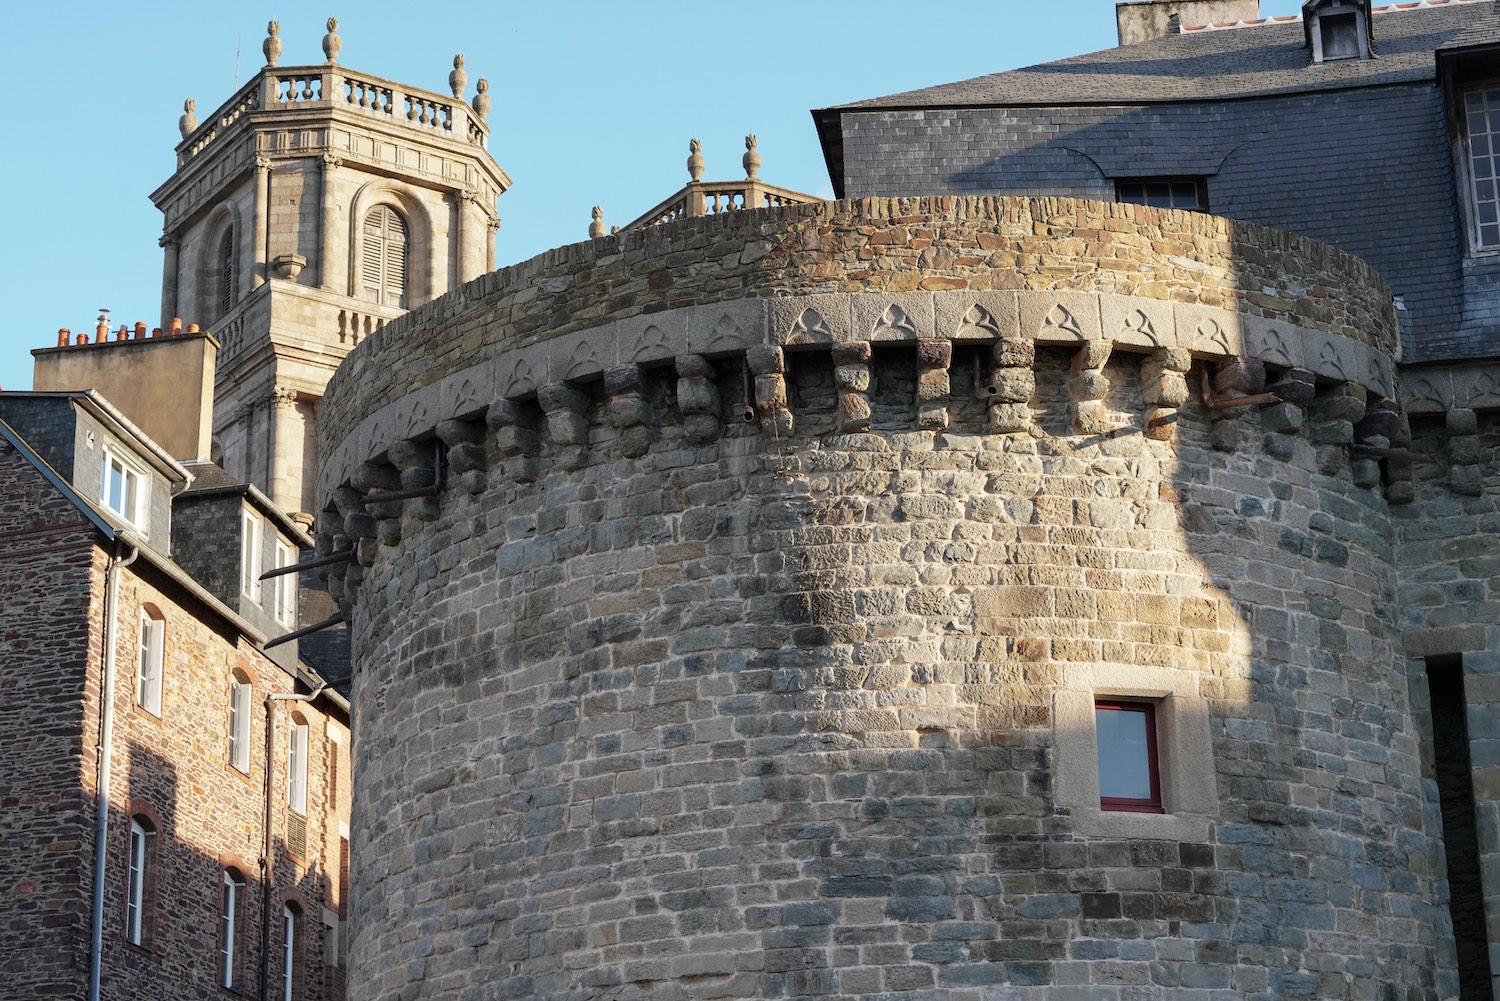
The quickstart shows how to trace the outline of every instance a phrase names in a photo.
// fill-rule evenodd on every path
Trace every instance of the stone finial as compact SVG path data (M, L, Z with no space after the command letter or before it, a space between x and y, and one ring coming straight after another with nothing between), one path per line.
M754 134L745 136L746 153L742 156L742 164L746 173L746 179L755 179L761 164L761 158L757 150L758 137Z
M330 17L326 21L327 32L321 41L327 64L336 64L338 55L342 47L342 41L337 32L338 26L338 18Z
M464 90L467 84L467 74L464 69L464 58L462 54L455 54L453 62L453 69L449 75L449 84L454 98L462 99Z
M267 66L272 67L276 66L283 49L283 44L279 37L280 26L278 21L272 20L268 22L267 30L268 34L262 46Z
M701 154L702 145L700 139L694 138L690 141L690 155L687 161L687 168L692 182L698 182L701 178L705 168L705 161Z
M489 84L486 78L480 78L476 85L476 93L471 103L475 112L481 120L485 119L491 107L491 99L488 95Z
M180 116L178 125L181 136L184 140L198 128L199 123L195 113L196 109L196 100L189 98L184 101L184 114Z
M595 205L592 210L592 221L589 227L588 233L591 238L596 238L604 236L606 231L603 219L604 212L601 205Z

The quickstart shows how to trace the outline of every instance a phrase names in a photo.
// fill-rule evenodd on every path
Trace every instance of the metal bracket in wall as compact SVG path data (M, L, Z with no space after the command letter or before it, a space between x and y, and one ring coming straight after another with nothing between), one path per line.
M261 649L266 650L301 638L342 623L346 620L341 613L337 613L319 622L287 633L266 641Z
M972 389L974 398L987 401L998 395L998 387L992 383L983 383L981 379L981 367L979 358L976 353L973 361L972 372Z
M1240 397L1218 397L1212 392L1206 364L1200 368L1202 395L1205 405L1211 410L1219 410L1239 407L1278 403L1283 402L1282 397L1272 392Z
M446 485L446 466L443 455L443 441L434 437L433 442L434 447L432 465L433 481L429 486L399 491L372 493L348 502L352 506L361 506L407 499L438 496Z
M347 549L304 562L295 563L270 570L260 575L259 580L265 580L284 575L352 560L355 555L354 549Z
M744 401L741 412L742 418L745 423L753 423L756 417L755 400L752 378L747 358L742 363L742 393Z

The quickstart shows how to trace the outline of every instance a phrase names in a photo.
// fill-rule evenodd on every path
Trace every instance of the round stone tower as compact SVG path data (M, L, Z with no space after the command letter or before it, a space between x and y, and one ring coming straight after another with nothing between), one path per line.
M1370 267L1323 244L1210 216L1064 199L937 199L824 203L703 218L566 247L476 281L383 327L347 357L320 411L322 547L356 554L329 582L353 625L356 778L352 997L561 999L840 998L1429 997L1439 953L1419 765L1396 638L1387 502L1411 491L1388 457L1405 443L1392 385L1397 330L1388 291Z

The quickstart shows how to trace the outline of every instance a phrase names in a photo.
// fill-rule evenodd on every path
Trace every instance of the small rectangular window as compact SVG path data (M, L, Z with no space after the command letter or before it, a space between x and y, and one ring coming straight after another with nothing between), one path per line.
M308 726L304 723L294 723L290 729L289 740L288 775L288 806L294 813L306 815L307 787Z
M1095 721L1101 810L1110 811L1163 813L1157 748L1156 709L1154 703L1095 700Z
M164 635L164 622L143 608L140 612L139 623L139 644L138 683L137 700L140 707L157 716L161 715L162 679Z
M1116 202L1137 204L1155 207L1204 212L1208 211L1206 179L1199 177L1140 177L1116 179Z
M242 514L242 592L253 600L260 601L260 575L262 571L261 530L261 520L258 514L246 509Z
M144 477L140 471L112 450L106 448L102 462L100 489L100 504L143 532L145 528Z
M295 623L296 614L297 574L286 574L274 578L273 598L274 602L274 615L279 624L290 627ZM297 551L278 537L275 547L276 569L297 564Z
M252 686L236 679L231 684L229 715L229 733L228 752L230 765L239 771L248 773L249 767L250 721L250 701Z
M297 1001L297 960L298 954L297 913L288 905L283 907L282 918L283 943L281 997L283 1001Z
M239 918L243 905L245 882L235 871L224 871L222 881L221 938L220 949L220 982L223 987L234 990L240 986L237 964L240 937Z
M146 923L147 883L152 831L138 818L132 818L130 829L126 901L126 940L132 945L143 945Z

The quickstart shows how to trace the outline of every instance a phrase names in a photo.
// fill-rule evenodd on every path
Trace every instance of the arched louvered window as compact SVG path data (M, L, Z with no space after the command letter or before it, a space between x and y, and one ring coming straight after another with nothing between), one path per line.
M236 299L236 292L234 246L234 234L232 228L225 231L221 241L219 252L220 302L220 316L227 314L234 306Z
M378 205L367 214L363 226L363 241L360 265L362 297L381 304L405 308L407 304L407 267L408 233L406 223L399 213L388 206Z

